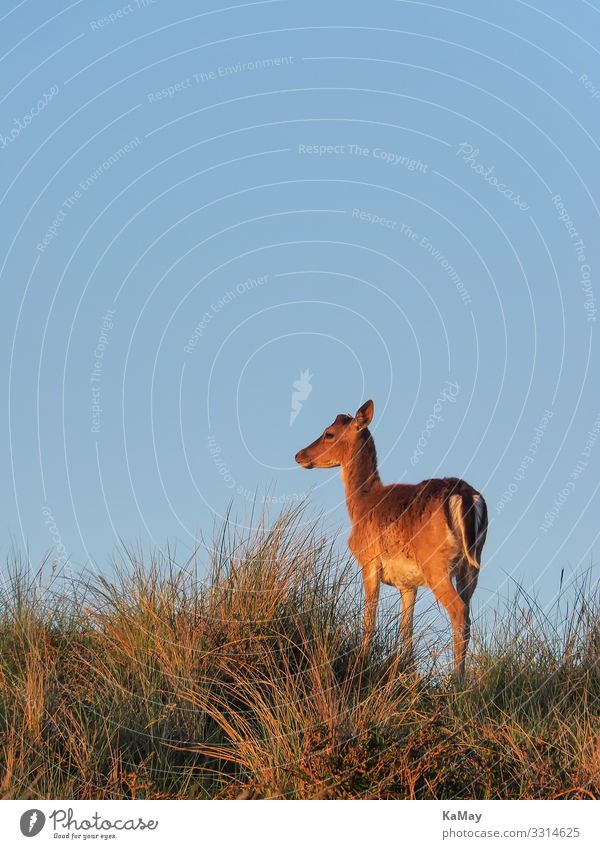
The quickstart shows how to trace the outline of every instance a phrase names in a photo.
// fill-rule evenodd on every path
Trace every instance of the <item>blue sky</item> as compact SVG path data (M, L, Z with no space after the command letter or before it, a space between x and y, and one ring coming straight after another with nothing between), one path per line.
M600 403L597 344L600 81L600 7L584 0L565 3L385 2L354 4L276 1L234 5L154 2L24 2L2 5L0 139L2 391L7 403L2 422L2 549L28 548L34 562L42 556L105 568L120 539L189 552L229 507L243 522L256 495L275 510L306 495L331 528L348 526L338 472L300 470L292 457L340 412L353 412L367 397L375 400L374 434L385 482L458 474L485 493L491 521L478 597L488 600L517 579L549 601L557 591L562 568L569 577L599 558Z

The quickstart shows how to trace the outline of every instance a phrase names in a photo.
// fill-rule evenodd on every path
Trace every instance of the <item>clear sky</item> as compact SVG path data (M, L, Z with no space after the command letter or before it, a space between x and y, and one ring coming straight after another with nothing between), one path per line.
M338 471L302 471L292 457L341 412L353 412L367 398L375 399L374 433L384 482L461 475L483 492L489 505L490 527L478 597L484 601L506 591L512 576L550 601L564 569L567 578L599 558L600 388L597 351L600 175L600 8L597 2L545 0L338 3L280 0L234 4L158 0L53 2L5 0L0 16L1 387L6 404L1 426L2 553L27 547L35 562L47 551L55 560L107 568L118 541L163 547L169 542L184 557L232 505L237 517L249 516L253 497L273 499L273 510L306 494L331 528L348 526Z

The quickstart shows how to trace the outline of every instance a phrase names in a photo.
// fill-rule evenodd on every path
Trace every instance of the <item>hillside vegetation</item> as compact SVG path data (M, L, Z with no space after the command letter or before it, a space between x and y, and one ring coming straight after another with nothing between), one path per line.
M447 674L449 627L434 636L417 632L418 668L410 667L396 646L394 622L382 621L369 657L360 651L362 598L356 566L341 561L334 546L293 510L267 526L243 535L228 521L215 541L209 575L199 581L196 561L181 565L169 554L147 558L128 552L103 576L45 578L46 567L35 574L15 557L6 567L0 600L0 782L3 798L406 798L429 799L508 798L600 798L600 621L598 597L582 585L549 614L519 590L510 603L475 624L465 681L457 687Z

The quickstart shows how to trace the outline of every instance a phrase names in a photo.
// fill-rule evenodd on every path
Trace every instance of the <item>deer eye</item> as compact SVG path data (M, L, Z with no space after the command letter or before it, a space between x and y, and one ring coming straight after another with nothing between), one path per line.
M325 440L329 440L334 439L334 434L330 432L325 432L324 434L324 438Z

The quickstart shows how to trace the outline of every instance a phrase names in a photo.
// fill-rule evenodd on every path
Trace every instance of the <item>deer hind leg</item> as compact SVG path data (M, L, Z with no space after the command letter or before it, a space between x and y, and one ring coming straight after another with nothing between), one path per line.
M414 608L417 592L416 588L406 588L400 588L402 603L402 610L400 628L404 651L408 660L412 662L414 655L413 641L414 623Z
M364 619L363 648L367 650L371 641L375 627L377 607L379 598L380 588L380 576L377 564L372 564L363 568L362 572L365 598Z
M455 589L450 578L450 571L445 563L445 574L438 572L435 579L431 580L429 585L438 601L443 605L449 617L453 635L455 674L459 679L464 673L468 637L468 605Z
M479 574L479 570L474 568L467 562L463 560L460 566L456 576L457 591L466 606L466 619L464 632L465 648L465 654L468 647L470 636L470 601L476 587Z

